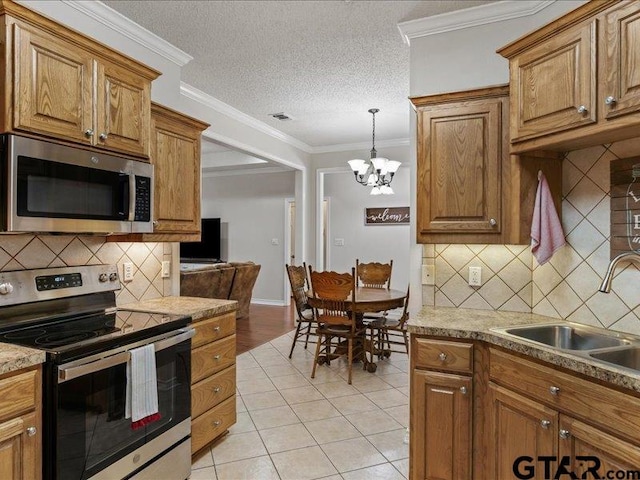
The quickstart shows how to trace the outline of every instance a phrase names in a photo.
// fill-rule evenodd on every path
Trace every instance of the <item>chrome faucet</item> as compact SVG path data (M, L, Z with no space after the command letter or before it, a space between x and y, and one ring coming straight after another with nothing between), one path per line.
M634 261L640 264L640 253L629 251L631 252L625 252L618 255L613 259L611 261L608 267L603 281L598 291L605 293L610 293L613 277L613 275L618 263L623 260Z

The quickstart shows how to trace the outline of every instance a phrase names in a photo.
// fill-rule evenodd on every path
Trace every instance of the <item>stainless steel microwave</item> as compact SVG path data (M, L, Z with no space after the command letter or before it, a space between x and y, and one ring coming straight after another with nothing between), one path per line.
M61 145L45 141L8 134L2 135L2 181L0 185L4 202L0 213L2 232L59 232L104 234L153 232L153 197L154 175L153 166L148 163Z

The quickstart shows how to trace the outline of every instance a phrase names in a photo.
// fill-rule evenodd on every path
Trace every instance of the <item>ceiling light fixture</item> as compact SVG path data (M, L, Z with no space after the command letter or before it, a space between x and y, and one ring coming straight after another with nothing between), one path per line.
M367 111L372 114L373 118L372 148L370 152L370 161L358 159L349 160L348 163L354 173L356 181L361 185L373 187L370 193L372 195L378 195L382 194L389 195L394 193L390 185L397 170L402 162L387 159L382 157L377 157L377 152L375 148L375 114L379 112L379 109L373 108Z

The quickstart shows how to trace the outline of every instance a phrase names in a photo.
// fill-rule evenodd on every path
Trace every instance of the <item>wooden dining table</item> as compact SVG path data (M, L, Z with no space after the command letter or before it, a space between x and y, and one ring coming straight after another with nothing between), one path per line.
M407 292L399 290L380 288L374 288L357 286L355 294L355 303L349 298L346 302L350 310L356 312L356 321L361 328L364 324L363 320L366 313L373 313L385 311L403 307ZM366 340L363 334L358 354L353 357L359 360L364 361L368 371L373 373L376 369L376 362L367 362L365 352L369 350L366 346ZM322 304L322 299L313 297L313 293L310 289L308 292L308 304L314 308L321 308Z

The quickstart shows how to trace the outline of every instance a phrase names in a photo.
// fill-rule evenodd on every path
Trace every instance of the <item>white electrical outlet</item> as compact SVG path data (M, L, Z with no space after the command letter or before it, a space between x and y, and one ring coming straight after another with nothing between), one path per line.
M161 278L169 278L171 273L171 262L169 261L162 261Z
M468 282L470 286L481 286L482 284L481 269L482 271L481 267L469 267L469 275Z
M422 285L435 285L435 269L434 265L422 265Z
M133 264L130 262L127 262L123 263L123 281L125 282L129 282L133 280Z

